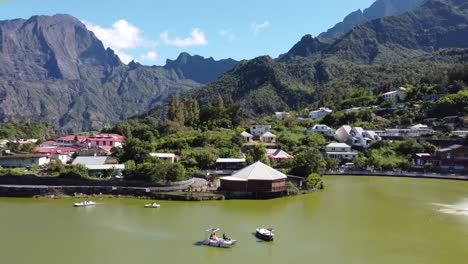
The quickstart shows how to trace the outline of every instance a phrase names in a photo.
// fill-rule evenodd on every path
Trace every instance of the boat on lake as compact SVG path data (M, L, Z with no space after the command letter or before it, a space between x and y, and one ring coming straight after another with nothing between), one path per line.
M216 232L220 231L220 229L218 228L210 228L205 231L205 232L210 234L207 239L203 240L203 245L207 245L215 247L228 248L229 248L237 243L237 240L236 240L229 238L224 234L223 233L223 238L218 238L216 234Z
M273 229L271 228L265 229L267 228L257 228L255 233L256 237L262 240L267 241L272 241L274 240L274 236Z
M76 207L83 207L96 205L96 203L92 201L82 201L84 202L74 203L75 208Z
M160 204L158 204L154 202L154 203L144 205L145 208L159 208L160 206Z

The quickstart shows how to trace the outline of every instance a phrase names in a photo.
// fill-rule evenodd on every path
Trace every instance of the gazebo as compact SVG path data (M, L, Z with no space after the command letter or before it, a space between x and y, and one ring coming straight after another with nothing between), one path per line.
M278 193L286 191L286 184L287 176L280 172L259 161L244 168L231 176L220 178L221 182L221 190L225 191L236 192L265 193Z

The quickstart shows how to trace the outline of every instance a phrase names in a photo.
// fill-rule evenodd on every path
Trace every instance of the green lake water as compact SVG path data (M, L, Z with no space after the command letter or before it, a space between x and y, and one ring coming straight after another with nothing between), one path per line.
M362 263L419 263L424 264L439 263L468 263L468 182L398 178L346 177L325 177L326 187L324 191L308 195L263 201L250 201L180 202L160 201L161 209L144 209L145 200L129 199L97 199L98 206L85 208L75 208L71 205L78 199L53 200L0 198L0 264L59 264L110 263L114 264L145 263L234 263L238 264L257 263ZM204 239L204 230L209 227L219 227L230 236L239 240L237 246L227 249L198 246L197 242ZM277 239L271 243L258 241L252 234L256 227L275 227Z

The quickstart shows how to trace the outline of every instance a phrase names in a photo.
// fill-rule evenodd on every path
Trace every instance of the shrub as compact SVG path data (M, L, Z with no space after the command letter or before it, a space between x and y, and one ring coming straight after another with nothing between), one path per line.
M76 179L89 179L88 171L86 167L83 165L70 165L60 172L59 177L63 178Z
M291 182L287 182L286 187L287 185L287 191L288 195L295 195L299 194L300 190Z
M306 179L304 183L304 185L305 189L309 190L318 189L323 189L323 182L322 177L320 174L316 173L311 173Z

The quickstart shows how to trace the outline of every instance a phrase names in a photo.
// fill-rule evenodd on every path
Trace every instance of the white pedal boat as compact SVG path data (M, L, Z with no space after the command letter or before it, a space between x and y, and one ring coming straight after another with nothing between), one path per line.
M76 207L83 207L96 205L96 203L92 201L82 201L84 202L74 203L75 208Z
M216 233L221 229L217 228L211 228L206 230L207 233L211 234L207 236L209 237L203 241L203 245L207 245L215 247L228 248L229 248L237 243L237 240L232 239L228 238L217 238Z
M150 203L152 204L148 204L144 205L144 208L159 208L160 206L160 204L154 203Z

